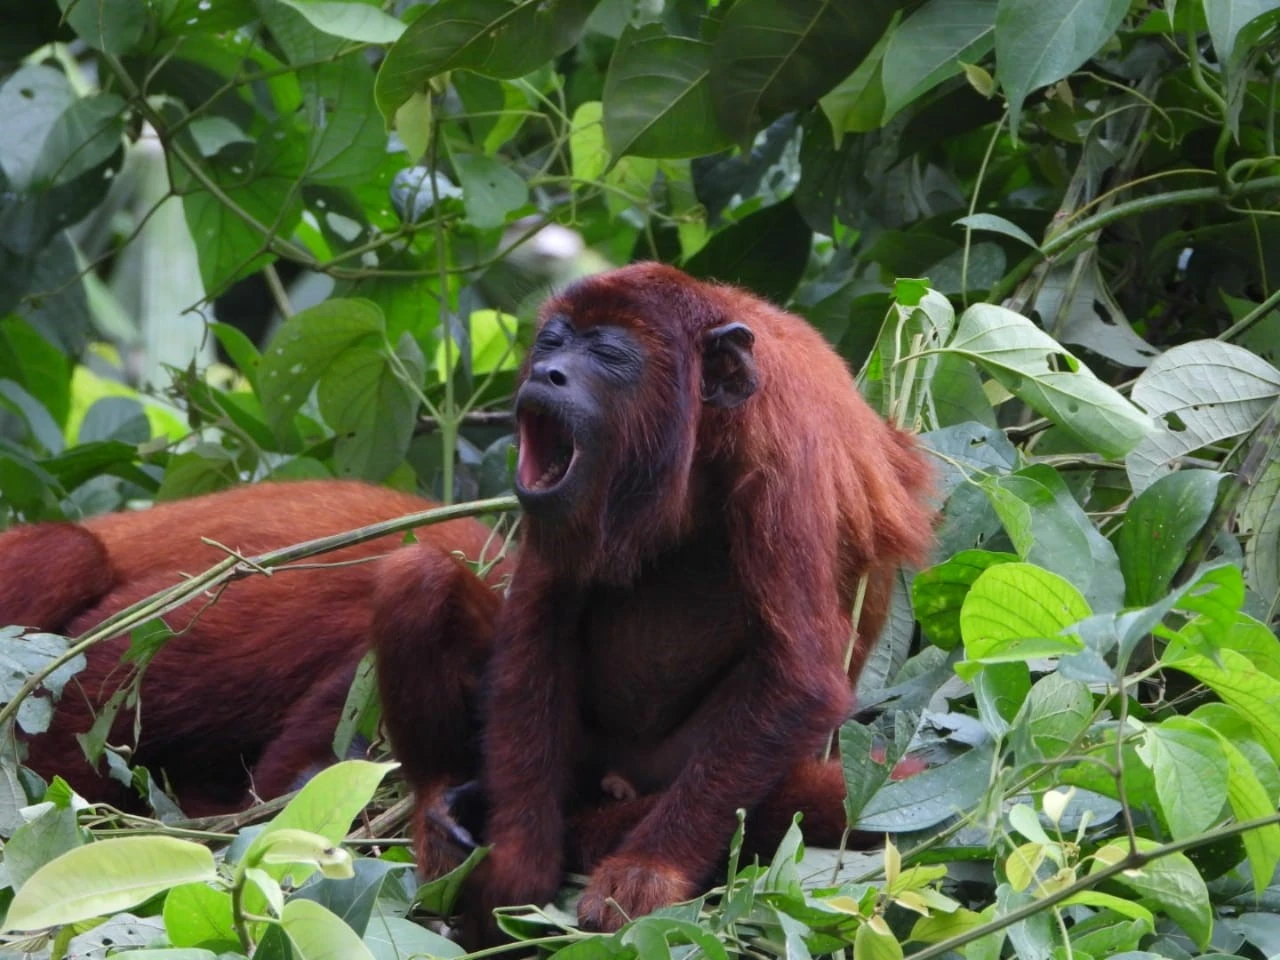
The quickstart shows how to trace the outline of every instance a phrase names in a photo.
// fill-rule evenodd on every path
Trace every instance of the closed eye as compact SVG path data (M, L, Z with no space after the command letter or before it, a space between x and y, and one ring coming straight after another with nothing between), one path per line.
M607 363L620 365L633 363L636 358L633 352L612 344L606 341L595 341L590 348L592 354Z

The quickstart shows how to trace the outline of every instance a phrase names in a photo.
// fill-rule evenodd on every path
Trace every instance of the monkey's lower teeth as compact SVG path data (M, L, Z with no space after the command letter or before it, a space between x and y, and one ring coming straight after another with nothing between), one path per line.
M538 479L534 485L537 488L544 488L553 484L563 477L568 467L568 459L564 458L552 462Z

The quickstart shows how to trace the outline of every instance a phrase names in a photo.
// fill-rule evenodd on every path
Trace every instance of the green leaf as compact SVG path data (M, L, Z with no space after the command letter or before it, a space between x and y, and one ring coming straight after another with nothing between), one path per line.
M972 585L985 570L1000 563L1014 562L1018 559L1015 555L978 550L966 550L956 554L945 562L917 573L912 583L912 608L922 628L932 644L946 650L952 650L961 643L960 613L964 599Z
M271 843L271 834L283 830L298 830L317 834L336 846L347 834L354 819L368 803L382 780L396 764L349 760L326 768L312 778L286 806L254 839L242 856L243 863L254 864L260 860L262 851ZM298 885L314 871L309 867L276 863L264 869L273 878L279 881L287 872ZM255 887L244 891L244 909L252 914L257 912L266 904L262 895Z
M601 101L586 101L579 106L572 117L569 141L572 174L576 181L590 182L598 180L609 167L609 153L606 143L603 121L603 107Z
M973 359L1023 401L1077 437L1091 449L1109 457L1123 456L1153 431L1153 423L1141 411L1111 387L1101 381L1063 347L1021 315L1000 306L977 303L962 314L954 339L945 349ZM1054 357L1061 369L1051 367L1047 358Z
M71 923L126 910L169 888L191 882L210 882L217 878L212 852L199 844L164 836L111 838L71 850L37 871L14 897L5 922L5 930L34 930L54 925Z
M1205 0L1204 13L1209 32L1218 61L1224 64L1237 59L1236 54L1237 38L1246 25L1261 16L1277 9L1276 0Z
M4 865L9 883L16 892L42 867L63 854L82 845L84 840L77 822L77 812L69 806L54 805L32 820L24 823L14 831L4 848Z
M990 746L974 749L952 761L903 780L888 782L871 798L854 825L855 829L873 832L906 832L926 829L977 805L989 784L992 754Z
M147 24L148 10L144 0L57 0L67 22L80 38L92 48L114 55L129 53L141 39Z
M1174 853L1152 861L1141 868L1121 872L1112 879L1158 905L1204 950L1213 928L1213 909L1209 893L1204 881L1189 859L1183 853ZM1117 840L1098 850L1089 873L1094 873L1106 866L1123 860L1128 855L1128 841ZM1139 850L1146 852L1157 848L1159 844L1140 837L1134 840Z
M255 144L233 143L209 160L207 172L221 196L199 187L189 173L175 174L176 186L183 191L183 209L198 256L201 276L206 294L215 295L237 280L257 271L272 258L264 250L269 232L275 236L289 236L302 215L302 205L296 181L299 170L284 162L283 153L274 149L269 136ZM284 151L298 146L286 140L281 146Z
M1229 649L1218 649L1213 658L1183 649L1171 649L1164 659L1165 664L1188 674L1208 686L1226 703L1234 707L1253 724L1256 736L1276 761L1280 764L1280 680L1259 672L1245 654Z
M192 883L174 887L166 896L163 909L165 928L170 943L177 947L193 947L210 944L239 946L233 923L233 910L230 892L216 889L204 883Z
M1183 719L1175 717L1147 728L1145 741L1137 749L1152 769L1157 796L1173 839L1183 839L1200 833L1212 826L1221 816L1227 799L1227 782L1230 764L1215 735L1201 724L1177 722Z
M240 480L239 472L231 452L216 444L204 443L189 452L180 454L170 459L162 481L155 495L158 501L178 500L209 493L236 485Z
M999 0L995 23L995 45L998 80L1009 102L1011 128L1016 134L1025 98L1030 92L1064 78L1094 55L1115 33L1129 8L1129 0Z
M304 899L294 899L286 903L280 921L299 960L374 960L373 954L351 927L320 904Z
M1067 679L1055 672L1042 678L1032 686L1013 725L1017 737L1015 745L1021 762L1028 763L1059 757L1072 747L1089 724L1093 711L1093 700L1085 683Z
M501 226L507 222L508 216L529 202L528 187L524 179L506 165L493 158L479 154L455 154L452 159L463 193L467 222L481 230Z
M1165 721L1165 725L1176 724L1210 733L1216 738L1228 761L1229 769L1225 782L1228 801L1235 819L1242 821L1265 817L1276 812L1276 770L1274 762L1264 754L1259 759L1255 741L1238 736L1234 740L1213 724L1199 721L1216 719L1218 714L1230 709L1217 704L1209 704L1197 710L1195 718L1176 717ZM1247 853L1256 891L1260 896L1271 882L1280 861L1280 824L1272 824L1246 832L1241 838ZM1263 776L1259 775L1269 760L1270 768ZM1237 719L1241 719L1235 711L1231 711Z
M935 87L944 80L959 73L963 63L975 63L987 55L993 47L997 0L927 0L893 34L885 54L882 75L885 100L884 117L886 121L912 102ZM1028 237L1029 246L1037 247Z
M377 115L369 109L373 88L373 76L367 63L359 56L348 56L336 61L297 71L310 121L305 176L310 183L349 187L352 180L372 177L386 154L386 135Z
M683 266L694 277L741 285L778 304L785 304L797 286L808 262L812 234L807 224L797 211L793 199L788 199L745 217L731 227L717 232L699 252Z
M394 43L404 32L405 26L401 21L368 2L340 2L336 0L280 0L304 16L316 29L331 35L363 43L384 44Z
M381 910L370 919L368 928L364 935L364 942L376 960L403 960L408 957L420 956L451 960L464 955L465 951L459 944L402 917L387 916Z
M734 142L749 146L752 134L786 112L808 106L832 88L863 60L888 26L898 6L893 0L861 0L857 4L830 0L789 0L785 4L769 0L738 0L725 16L713 44L710 82L720 126Z
M1062 629L1088 617L1091 611L1081 593L1066 580L1047 570L1025 563L1010 563L993 566L978 577L962 605L960 623L967 660L987 662L1015 661L1076 652L1084 647L1077 637L1061 634Z
M121 148L126 114L126 105L120 97L110 93L102 93L76 100L54 122L42 146L32 174L34 180L46 186L68 183L100 166Z
M1125 585L1125 603L1132 606L1148 606L1163 597L1186 557L1187 549L1212 513L1222 474L1210 470L1188 469L1161 478L1137 497L1126 513L1114 540Z
M984 213L979 213L960 218L953 222L957 225L966 226L974 230L994 232L1010 237L1019 241L1034 249L1038 250L1039 246L1031 236L1020 227L1005 218L994 214Z
M396 361L384 349L358 345L349 348L337 356L322 375L317 388L317 403L322 416L338 435L335 456L336 475L361 478L376 482L385 479L403 460L411 439L419 401L417 392L401 378ZM422 382L424 362L416 342L406 332L395 355L416 385Z
M603 93L605 135L613 158L629 155L662 158L687 158L716 153L732 143L720 129L713 106L709 81L712 45L692 38L669 35L656 23L637 28L629 24L618 40L609 65Z
M1023 558L1067 579L1081 591L1092 609L1099 612L1109 612L1121 608L1124 595L1119 563L1115 548L1099 531L1074 498L1059 473L1045 464L1034 464L1008 476L987 478L980 484L991 496L993 505Z
M442 0L419 15L387 53L377 75L375 90L377 106L389 123L399 106L433 77L448 70L467 69L496 78L519 78L575 44L597 0Z
M312 387L340 356L354 347L381 339L385 329L382 313L376 305L366 300L332 299L297 313L280 328L267 347L260 364L258 392L270 425L279 434L306 400Z
M1273 595L1280 591L1280 459L1269 464L1260 478L1245 491L1236 513L1237 532L1245 539L1244 571L1249 587L1261 595Z
M1180 344L1157 357L1138 379L1131 394L1133 401L1157 418L1177 417L1178 428L1153 432L1134 447L1126 459L1126 470L1136 494L1146 489L1179 458L1205 446L1245 434L1255 426L1280 396L1280 371L1250 351L1228 343L1210 340Z

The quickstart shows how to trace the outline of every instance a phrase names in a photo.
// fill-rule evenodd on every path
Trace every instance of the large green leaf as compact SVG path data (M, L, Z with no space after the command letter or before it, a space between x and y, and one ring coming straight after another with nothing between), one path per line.
M730 140L721 130L713 108L709 81L712 46L697 39L667 35L658 23L638 28L628 26L620 37L610 61L603 94L605 134L613 159L629 155L663 158L686 158L714 153L730 145Z
M958 553L945 562L917 573L912 582L912 606L917 619L932 644L946 650L952 649L961 643L960 612L965 597L978 577L993 565L1017 561L1015 555L978 550L966 550Z
M164 836L141 836L108 839L71 850L37 871L14 897L5 922L6 930L34 930L58 924L72 923L126 910L169 888L187 883L212 881L217 878L213 856L207 848L192 842Z
M1139 753L1152 769L1157 796L1173 839L1183 839L1200 833L1212 826L1222 814L1227 798L1227 782L1231 766L1215 735L1202 725L1176 718L1148 727L1145 740L1138 748Z
M1236 58L1237 38L1246 25L1265 14L1280 9L1280 4L1275 0L1204 0L1204 12L1213 46L1220 63L1227 63Z
M1005 308L989 304L974 304L962 314L955 337L945 349L964 355L980 364L1020 399L1076 436L1091 449L1109 457L1120 457L1132 449L1154 429L1149 417L1096 376L1075 357L1026 318ZM1058 370L1050 365L1049 358L1055 359Z
M370 2L355 2L351 0L280 0L300 13L317 29L329 34L346 39L366 43L394 43L403 33L406 25Z
M467 69L496 78L514 78L526 75L576 42L597 0L444 0L424 10L389 50L376 77L376 103L389 124L398 108L433 77L448 70Z
M299 960L374 960L373 954L351 927L330 911L312 900L294 899L286 903L280 921Z
M148 5L138 0L123 2L116 0L58 0L59 6L63 11L67 21L83 41L91 47L109 54L118 55L128 53L142 38L148 19Z
M1162 478L1140 494L1128 510L1114 540L1124 578L1126 604L1133 606L1144 606L1154 603L1164 595L1185 558L1187 549L1211 514L1215 502L1218 485L1223 475L1214 471L1193 469L1180 471Z
M884 117L886 121L914 100L962 69L961 63L978 63L993 47L997 0L927 0L892 35L885 53L881 74L885 100Z
M1207 445L1242 435L1253 428L1280 396L1280 371L1247 349L1220 341L1208 340L1180 344L1154 360L1138 379L1131 394L1134 401L1156 418L1176 418L1172 428L1152 433L1135 446L1126 459L1126 469L1135 493L1146 489L1179 458Z
M1044 569L1025 563L1007 563L991 567L981 574L970 589L961 609L960 624L967 660L973 662L1023 661L1031 658L1078 652L1083 646L1078 638L1060 632L1065 628L1087 617L1091 612L1083 596L1068 581Z
M727 12L713 45L710 83L721 127L734 141L748 146L753 134L787 111L808 106L832 88L863 60L883 34L899 5L893 0L860 0L854 3L837 0L740 0Z
M385 326L381 311L371 302L362 300L332 299L296 314L281 327L264 352L258 374L259 393L269 424L279 433L307 399L311 388L341 354L358 345L380 342Z
M203 883L191 883L173 888L165 898L163 913L166 932L169 940L175 947L194 947L207 944L239 945L235 932L231 894Z
M1031 91L1058 81L1082 65L1106 43L1118 28L1130 6L1129 0L999 0L995 24L997 78L1009 102L1011 127L1016 131L1025 99Z

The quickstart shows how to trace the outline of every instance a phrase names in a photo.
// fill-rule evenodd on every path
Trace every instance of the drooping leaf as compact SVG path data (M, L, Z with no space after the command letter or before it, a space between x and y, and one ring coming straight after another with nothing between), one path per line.
M622 32L610 61L603 94L604 131L613 158L629 155L660 158L682 158L712 154L730 145L730 140L721 130L712 103L709 80L712 46L704 41L667 34L658 23L637 28L629 26Z
M1009 101L1011 128L1017 131L1024 101L1031 91L1062 79L1084 63L1106 43L1117 29L1129 8L1129 0L999 0L995 22L995 44L998 80Z
M993 47L997 0L929 0L911 14L893 34L885 54L882 75L885 102L884 117L886 121L916 99L961 70L961 63L978 63Z
M1090 448L1110 458L1125 455L1154 430L1149 418L1111 387L1099 380L1087 367L1024 317L1006 308L988 304L974 304L963 313L955 336L946 349L973 359L1023 401L1076 436ZM1059 370L1049 364L1052 356Z
M213 856L207 848L192 842L164 836L117 837L73 849L38 870L14 897L5 922L7 930L34 930L58 924L65 924L126 910L173 886L195 882L208 882L217 878Z

